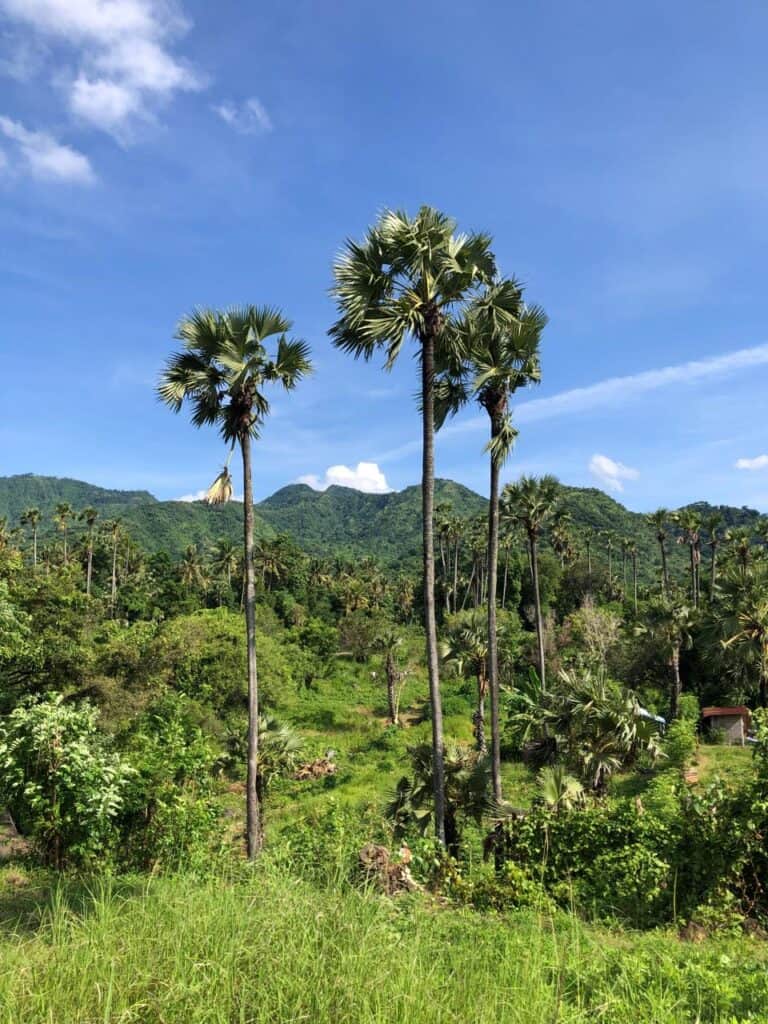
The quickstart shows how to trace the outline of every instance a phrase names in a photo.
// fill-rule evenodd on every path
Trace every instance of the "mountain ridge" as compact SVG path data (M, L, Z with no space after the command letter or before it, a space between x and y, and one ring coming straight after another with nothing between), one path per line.
M286 532L302 548L312 555L373 556L388 564L412 563L420 557L421 531L421 489L419 484L382 494L369 494L336 484L320 492L303 483L290 483L255 505L256 532L260 538ZM99 511L101 520L119 517L138 542L151 551L165 550L177 558L188 544L209 544L223 536L239 541L242 531L240 503L211 507L201 502L162 501L146 490L122 490L102 487L67 477L51 477L28 473L0 478L0 513L14 527L26 507L38 506L43 514L42 535L52 532L51 516L58 502L69 501L77 511L91 504ZM632 511L598 488L579 488L561 484L561 509L569 513L576 533L583 538L589 532L598 551L604 531L636 540L644 562L658 550L654 532L647 523L645 514ZM466 518L480 516L487 510L487 499L454 480L436 479L436 505L450 503L455 514ZM703 517L717 510L724 516L725 526L751 525L762 515L746 506L716 506L704 501L690 504Z

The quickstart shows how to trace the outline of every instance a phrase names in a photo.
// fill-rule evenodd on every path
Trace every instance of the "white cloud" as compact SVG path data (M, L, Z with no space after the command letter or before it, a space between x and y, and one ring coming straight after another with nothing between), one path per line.
M190 27L174 0L0 0L0 11L28 27L42 39L63 44L76 52L77 74L63 77L69 108L81 119L126 141L136 119L151 119L153 108L180 90L193 90L203 87L203 78L169 50L169 43Z
M18 122L6 117L0 116L0 132L14 144L20 166L37 179L62 183L91 184L95 182L96 178L89 160L85 155L70 147L60 143L51 136L41 132L30 131Z
M735 464L735 468L742 470L759 470L768 467L768 454L764 454L751 458L738 458Z
M367 493L382 494L392 490L388 484L384 474L375 462L359 462L355 469L342 465L335 465L328 468L322 480L316 474L310 474L299 477L297 482L306 484L316 490L324 490L333 485L351 488Z
M180 496L171 500L188 503L203 501L207 493L204 489L193 493Z
M595 453L589 461L589 471L608 489L620 492L624 491L623 480L636 480L639 476L638 470L616 461L605 455Z
M267 134L272 130L273 126L268 113L262 103L256 97L252 97L239 106L229 101L212 106L212 110L233 129L242 134Z

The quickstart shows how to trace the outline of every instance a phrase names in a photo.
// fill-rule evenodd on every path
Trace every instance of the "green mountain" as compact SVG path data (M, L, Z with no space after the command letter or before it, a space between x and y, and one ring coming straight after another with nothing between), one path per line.
M320 493L304 484L290 484L256 506L257 535L264 537L283 532L291 536L302 549L317 555L374 556L388 564L417 563L420 554L421 532L421 494L418 485L386 494L368 494L335 485ZM212 508L202 503L159 501L146 491L123 491L107 489L79 481L27 474L0 478L0 513L14 526L26 507L39 506L44 516L42 535L53 530L51 518L57 502L69 501L77 511L90 504L99 510L101 520L120 517L135 539L149 551L166 550L177 558L188 544L208 544L224 536L239 540L242 529L241 506L237 503ZM640 573L647 579L658 570L658 546L653 529L647 525L644 514L632 512L599 489L561 486L561 508L571 516L573 531L582 542L591 536L595 561L606 560L606 530L614 537L614 566L620 566L622 537L638 543ZM486 499L462 485L449 480L436 481L436 504L451 503L455 514L466 517L483 515L487 507ZM761 516L755 509L712 506L703 502L692 505L703 518L715 511L721 512L726 526L753 525ZM687 552L670 537L669 546L671 563L683 571Z

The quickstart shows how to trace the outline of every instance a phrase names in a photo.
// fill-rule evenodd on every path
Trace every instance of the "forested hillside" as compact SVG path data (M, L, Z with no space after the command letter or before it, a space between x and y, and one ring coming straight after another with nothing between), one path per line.
M261 538L287 533L306 553L324 556L370 556L390 565L414 564L420 557L421 529L421 499L418 485L385 494L367 494L337 485L319 492L304 484L290 484L256 505L256 532ZM165 551L178 558L190 544L205 546L225 537L239 542L243 528L239 503L210 507L201 502L159 501L146 490L124 491L104 488L76 480L27 474L0 478L0 514L15 526L26 507L38 507L42 513L41 536L51 532L56 504L68 501L76 511L89 505L97 509L101 520L118 518L146 551ZM562 486L560 490L560 512L567 517L576 543L583 548L589 540L596 559L605 560L609 538L617 566L622 562L621 541L632 537L638 548L638 570L641 580L656 577L659 550L654 531L643 514L633 512L599 489ZM487 499L453 480L436 480L436 505L467 521L486 515ZM722 516L723 528L755 525L761 515L756 510L698 503L688 506L704 520L716 511ZM686 566L686 546L670 544L670 562L681 573Z
M291 483L256 505L256 533L261 539L287 533L302 550L312 555L374 557L391 566L416 565L421 551L421 491L417 485L384 495L368 495L347 487L335 486L316 491L304 483ZM58 502L69 502L76 511L89 505L98 510L100 520L119 518L145 551L166 551L176 559L192 544L204 547L224 538L239 543L243 528L239 503L210 507L201 502L161 502L145 490L114 490L71 479L27 474L0 478L0 513L14 526L27 507L34 506L41 510L41 537L54 529L51 517ZM609 541L616 567L622 563L622 541L633 540L638 546L638 577L646 582L656 577L659 552L654 531L642 513L633 512L595 487L560 486L560 511L566 518L575 543L584 549L589 541L596 561L605 561ZM488 506L484 498L454 480L436 480L436 505L465 520L480 519ZM755 525L761 514L755 510L697 502L689 507L703 520L717 511L723 517L723 528ZM686 546L671 544L669 554L672 567L680 574L688 563Z

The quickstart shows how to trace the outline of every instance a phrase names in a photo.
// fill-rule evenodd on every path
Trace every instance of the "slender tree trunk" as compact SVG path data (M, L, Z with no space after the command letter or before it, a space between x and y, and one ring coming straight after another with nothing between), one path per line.
M662 589L665 595L668 593L669 584L667 560L666 548L663 539L659 540L662 566Z
M501 605L502 609L506 609L506 600L508 581L509 557L509 549L508 546L505 550L505 559L503 579Z
M691 584L692 590L692 599L694 608L696 608L698 604L697 595L696 574L695 550L693 544L689 545L690 551Z
M710 587L710 600L714 600L717 570L717 544L713 542L711 546L712 549L711 554L711 564Z
M672 687L670 697L670 720L675 720L678 715L679 698L682 687L680 673L680 645L673 645L671 662L672 664Z
M36 569L37 568L38 554L37 531L37 526L33 526L33 568Z
M471 592L475 576L476 565L473 559L472 570L461 606L462 611L465 609L467 601Z
M63 531L63 563L66 567L68 564L68 550L67 531L66 526Z
M536 625L538 648L539 676L541 683L542 692L546 692L544 633L539 584L537 540L532 534L529 539L530 545L530 555L535 606Z
M111 581L111 603L112 617L114 618L116 610L117 590L117 538L113 537L113 544L112 570Z
M93 554L93 536L91 530L88 537L87 562L87 568L86 591L87 596L90 597L91 593L92 574Z
M485 706L486 700L487 682L482 673L478 675L478 684L477 703L476 710L473 717L474 720L476 743L478 751L483 754L487 754L487 744L485 730ZM500 796L497 798L494 790L494 799L502 799Z
M638 586L637 563L637 553L633 551L632 558L633 586L633 593L634 611L636 615L638 611Z
M490 498L488 522L488 657L488 686L490 691L491 721L492 792L495 800L500 803L502 796L500 750L500 719L499 708L500 686L498 664L497 618L497 579L499 544L499 478L500 468L496 459L491 454L490 463ZM499 422L492 417L491 428L491 438L497 437L500 429ZM478 710L484 714L484 698ZM483 727L483 745L485 740Z
M457 536L455 544L454 551L453 575L454 579L453 588L453 609L454 614L457 610L458 602L458 577L460 540Z
M399 725L396 701L396 694L397 670L395 664L393 655L391 651L387 651L386 662L387 689L388 711L390 724L394 726Z
M444 846L446 841L445 810L444 749L435 604L434 540L433 536L434 496L434 354L435 332L427 330L422 340L421 366L422 372L422 415L423 437L422 469L423 564L426 647L432 726L432 742L435 825L437 838ZM435 310L433 316L439 315Z
M253 495L250 434L246 429L240 437L243 463L244 498L244 550L246 638L247 644L248 706L247 766L246 791L246 831L247 853L249 860L255 860L262 847L263 835L258 785L258 754L259 746L258 723L259 708L258 699L258 676L256 647L254 566L253 561L254 531Z

